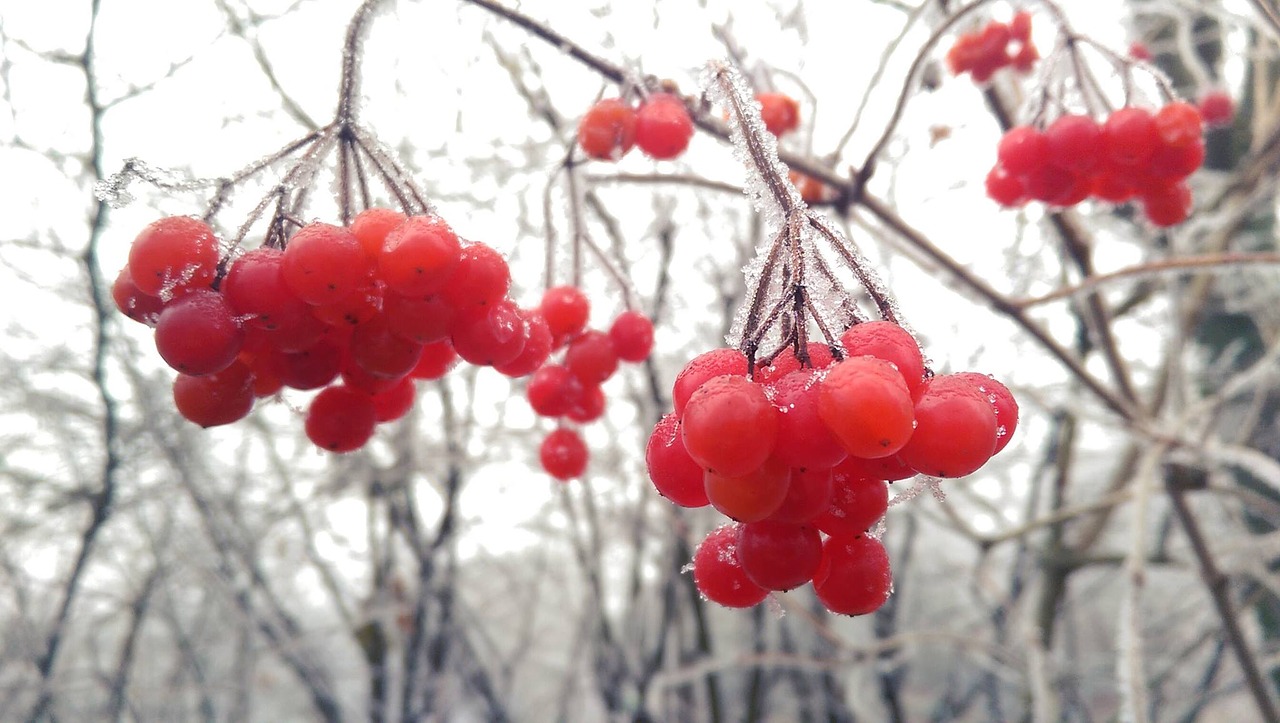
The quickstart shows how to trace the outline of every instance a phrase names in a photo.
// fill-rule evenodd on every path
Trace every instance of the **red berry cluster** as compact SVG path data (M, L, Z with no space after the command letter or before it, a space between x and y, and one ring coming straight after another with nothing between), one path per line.
M986 194L1005 207L1014 207L1033 199L1057 207L1070 207L1090 197L1112 203L1138 200L1147 218L1158 227L1172 226L1185 220L1191 211L1191 191L1183 180L1202 165L1205 153L1200 110L1186 102L1172 102L1153 112L1141 107L1123 107L1111 113L1101 125L1090 116L1070 114L1059 117L1045 129L1023 125L1008 130L998 144L996 164L986 178Z
M972 373L927 376L917 341L898 325L886 320L855 324L841 335L841 360L824 344L809 344L804 364L789 347L750 377L746 355L734 349L717 349L696 357L678 374L673 387L674 410L657 424L648 443L646 457L650 478L658 491L680 507L712 506L740 524L716 530L703 542L694 558L694 581L709 599L732 608L755 605L772 590L786 590L812 581L820 601L833 612L855 615L875 611L887 598L891 582L887 557L878 541L864 534L884 513L888 502L886 482L921 474L954 478L974 472L1007 444L1017 424L1018 407L1008 389L990 377Z
M969 71L976 82L985 83L999 70L1005 67L1012 67L1019 72L1028 73L1039 59L1039 54L1031 39L1031 15L1025 11L1018 11L1008 24L993 20L980 29L969 33L961 34L946 55L947 66L957 76Z
M615 373L620 361L639 362L648 357L653 345L653 325L644 314L633 310L624 311L615 318L607 332L587 328L591 305L585 294L575 286L558 286L545 291L536 319L538 338L545 338L549 352L564 350L561 362L539 364L537 368L521 372L532 373L526 392L531 406L539 416L588 423L603 416L606 400L601 385ZM588 450L580 435L572 429L561 426L545 438L540 449L540 461L545 471L556 479L567 480L582 476L588 461ZM542 357L543 363L550 359L548 353Z
M404 416L415 401L415 379L439 379L460 359L518 378L540 368L553 350L552 337L537 311L520 309L509 297L510 273L504 257L484 243L463 243L443 219L430 215L407 216L391 209L373 208L356 215L347 227L315 222L300 228L282 249L267 245L234 257L224 257L209 225L189 217L170 217L153 222L133 241L128 262L112 287L116 304L127 316L155 327L155 341L161 357L180 373L174 383L174 402L182 416L205 427L232 423L248 415L257 398L274 395L284 387L318 391L306 413L305 432L317 446L339 453L359 449L370 439L377 424Z
M588 157L599 160L618 161L635 145L651 158L665 160L676 158L686 150L694 131L692 120L683 102L675 95L658 91L647 96L637 109L622 99L614 98L600 100L583 115L578 128L578 143Z

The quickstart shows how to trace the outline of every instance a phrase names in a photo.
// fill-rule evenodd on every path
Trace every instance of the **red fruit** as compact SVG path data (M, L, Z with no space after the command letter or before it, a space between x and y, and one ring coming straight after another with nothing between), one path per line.
M1129 177L1125 174L1104 172L1094 176L1091 192L1095 198L1112 203L1123 203L1133 198L1136 191Z
M1103 147L1105 158L1110 163L1123 168L1130 168L1142 165L1151 157L1160 141L1154 117L1145 108L1125 107L1113 112L1103 125Z
M1049 147L1047 137L1038 130L1030 126L1017 126L1006 132L999 142L997 149L998 163L1012 174L1020 176L1029 174L1046 165L1049 157Z
M329 326L346 328L348 331L380 315L386 289L380 280L367 276L349 293L339 300L311 307L311 314Z
M533 373L545 363L551 354L553 345L552 335L544 319L537 311L521 310L526 326L527 338L523 348L518 356L509 362L495 366L495 370L504 375L513 378L523 377Z
M761 465L743 474L730 476L707 470L704 475L704 485L708 499L713 507L726 516L741 522L754 522L766 519L780 508L789 488L791 471L788 466L771 457ZM688 438L686 425L683 430L683 437Z
M579 435L573 430L563 428L552 431L543 441L538 452L543 469L555 479L565 481L579 477L584 473L589 455L587 448Z
M1010 390L1003 384L990 375L973 372L961 372L953 376L969 382L990 401L996 414L997 428L995 453L999 452L1008 444L1017 428L1019 413L1019 407Z
M845 458L847 453L819 416L818 403L821 381L821 372L811 369L802 369L790 373L773 383L771 399L778 412L778 432L774 452L776 458L791 467L817 469L830 468Z
M564 415L572 421L584 424L594 421L604 415L606 401L604 393L600 386L587 386L582 388L580 394Z
M567 414L573 406L577 404L583 394L582 383L562 365L548 364L537 370L529 380L526 389L526 394L530 404L536 414L546 417L557 417Z
M640 107L637 113L635 139L641 150L654 159L663 160L675 158L685 151L693 134L692 120L682 101L674 95L659 92L651 94Z
M634 363L642 362L647 358L652 350L654 338L654 329L651 320L640 311L628 310L621 313L613 322L608 333L619 359Z
M459 358L449 341L447 339L425 344L418 363L408 376L416 379L431 380L440 379L455 366Z
M351 361L373 375L394 378L406 376L417 366L424 345L403 339L389 330L386 320L378 316L367 323L359 325L352 334L350 345L350 355Z
M1152 187L1142 194L1141 199L1144 213L1150 222L1159 227L1167 227L1179 224L1190 215L1192 204L1192 196L1189 188L1185 183L1179 182L1174 184Z
M840 339L848 357L871 356L894 364L913 396L922 385L924 378L924 361L919 345L913 336L899 325L888 321L877 320L856 324L844 331Z
M781 591L795 588L811 580L822 558L822 542L818 531L814 528L768 521L743 524L739 531L738 554L743 571L751 581L766 589Z
M940 477L960 477L976 471L994 454L997 428L996 416L991 402L968 381L950 374L932 378L915 406L916 428L909 442L901 451L902 460L922 474Z
M372 395L376 395L391 389L407 377L406 375L392 377L380 376L373 374L351 360L349 356L344 362L339 374L344 385L363 391Z
M747 373L747 360L743 353L735 349L721 348L705 352L691 360L679 373L674 380L672 394L673 407L677 414L682 414L690 397L703 383L712 378L723 375L731 375L745 377Z
M883 480L890 482L909 478L914 476L918 473L902 460L900 455L875 459L868 459L852 456L848 457L839 465L850 477Z
M1033 69L1035 64L1040 58L1037 48L1034 44L1027 42L1014 54L1010 57L1008 62L1013 66L1015 70L1021 73L1028 73Z
M799 127L800 122L799 105L796 100L782 93L759 93L755 96L761 107L761 115L767 130L775 136L780 136Z
M306 303L314 305L330 304L338 301L353 293L365 282L370 266L360 242L345 228L322 223L311 223L301 229L289 240L284 253L282 268L285 282L294 293Z
M238 361L219 372L203 376L177 375L173 385L173 397L176 409L185 418L205 428L233 423L247 416L253 406L255 397L252 374L248 365Z
M248 252L234 261L230 266L221 288L229 304L236 314L242 318L247 317L245 324L268 330L298 325L309 310L308 305L296 296L286 285L282 271L283 251L269 247L262 247Z
M1234 121L1235 111L1235 105L1233 99L1223 90L1212 90L1203 94L1198 103L1200 113L1206 125L1210 127L1218 127L1230 125Z
M376 423L376 413L373 400L369 394L343 386L331 386L324 389L313 399L306 415L305 430L308 437L315 445L332 452L345 453L361 448L372 436Z
M1147 172L1151 178L1167 182L1180 180L1188 176L1201 166L1205 157L1205 148L1204 143L1200 138L1196 138L1193 142L1181 147L1174 147L1162 144L1155 152L1148 163Z
M650 436L646 449L646 463L650 479L658 492L678 506L689 508L703 507L709 504L704 482L704 471L689 455L682 440L679 418L672 412L660 419Z
M1148 61L1152 60L1152 53L1146 45L1140 41L1133 41L1130 46L1128 52L1129 57L1139 61Z
M381 255L387 235L406 219L405 213L392 209L374 207L362 211L354 217L348 227L352 235L356 237L364 251L367 263L372 267L376 266Z
M1161 107L1153 117L1160 142L1165 146L1176 148L1186 147L1201 141L1203 126L1201 112L1193 105L1183 102L1173 102Z
M763 384L768 384L802 368L819 369L824 369L830 366L834 361L834 355L830 347L821 342L811 341L806 344L807 363L802 364L793 346L787 346L779 352L768 366L757 366L754 376L754 380Z
M757 470L771 454L775 445L778 427L778 413L760 386L740 376L718 376L707 381L692 394L682 414L682 435L686 448L694 459L705 468L727 477L739 477Z
M438 296L428 296L424 298L408 297L389 291L382 300L382 313L391 332L407 340L424 344L448 339L455 312L453 308Z
M128 257L128 266L132 279L139 290L145 294L163 299L170 299L189 290L208 286L214 279L220 255L219 245L211 228L205 223L194 218L175 216L160 219L151 223L140 232L131 245Z
M589 330L570 342L564 357L564 366L582 381L584 385L599 385L613 375L618 365L618 356L609 335L597 330Z
M128 317L143 324L154 327L164 307L164 302L159 298L143 293L134 283L128 267L124 266L121 270L113 284L111 290L113 300L117 308Z
M824 542L821 562L813 578L815 593L824 606L833 613L848 615L864 615L879 609L887 600L892 588L892 577L887 553L879 541L866 536L850 538L831 537Z
M884 516L888 506L888 486L884 480L858 477L856 463L848 468L839 464L832 472L833 476L831 502L827 509L817 516L812 523L819 530L834 537L851 537L862 534Z
M173 368L188 375L197 376L217 372L229 367L239 354L244 338L244 331L221 293L209 290L197 290L189 293L168 304L159 316L155 332L155 341L159 355Z
M510 287L510 271L506 260L494 249L484 243L474 243L461 249L458 262L452 274L439 293L441 297L460 312L477 305L492 305L505 297Z
M831 469L806 469L792 468L787 493L782 502L767 519L772 521L808 525L819 515L827 510L830 505L833 489L833 475Z
M637 119L635 111L625 102L620 99L610 98L599 101L588 110L581 120L578 129L578 143L589 157L600 160L617 161L630 150L635 141Z
M476 305L460 313L453 321L451 341L460 358L478 366L498 366L512 361L519 356L527 340L525 322L518 308L511 301L504 300L486 305Z
M900 373L890 362L868 356L847 358L831 367L822 383L818 400L818 411L823 421L849 454L870 459L890 456L898 452L913 434L912 396Z
M1039 167L1024 177L1028 196L1033 199L1049 204L1059 206L1071 206L1071 199L1078 195L1082 186L1086 195L1090 187L1085 176L1053 165L1045 165Z
M344 348L331 341L323 340L302 351L282 354L279 358L277 368L281 382L286 386L301 390L315 389L326 386L338 376L343 362Z
M271 345L278 350L284 352L294 352L304 350L312 346L322 339L334 333L335 329L309 313L301 318L296 324L288 325L270 332L264 332Z
M422 297L439 291L450 278L459 263L462 249L457 236L439 216L412 216L387 234L378 262L379 273L388 288L407 297Z
M1022 205L1027 197L1025 186L1020 177L1009 172L1003 166L995 165L985 178L985 189L988 196L1002 206L1008 208L1016 207Z
M573 286L558 286L545 290L539 308L555 340L564 340L576 336L586 328L590 312L589 300L581 290Z
M726 607L743 608L754 606L766 598L769 591L753 583L744 572L738 555L737 542L739 531L739 525L727 525L713 531L699 544L693 559L693 578L698 591L709 600Z
M1097 166L1102 150L1102 129L1091 116L1069 114L1058 117L1045 131L1048 147L1048 161L1061 168L1077 173L1085 173L1091 171Z
M372 396L376 422L383 423L393 421L404 417L412 407L416 396L416 386L413 379L409 377L404 377L387 389Z
M1021 10L1015 13L1009 25L1010 34L1013 39L1025 44L1030 41L1032 22L1032 16L1027 10Z

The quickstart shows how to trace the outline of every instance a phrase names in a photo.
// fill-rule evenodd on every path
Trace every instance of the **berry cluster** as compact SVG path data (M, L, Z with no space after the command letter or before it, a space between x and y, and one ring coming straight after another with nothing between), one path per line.
M210 226L188 217L163 218L146 227L132 244L128 262L111 289L118 308L131 318L155 327L155 343L162 358L179 373L174 385L174 402L182 416L205 427L230 424L248 415L257 398L274 395L284 388L319 391L310 403L305 422L306 435L319 447L338 453L362 448L378 424L406 415L415 400L415 379L439 379L461 359L517 378L539 370L553 351L553 336L539 311L521 309L509 298L510 272L504 257L484 243L465 243L436 215L410 215L374 207L356 215L348 227L313 222L302 227L280 249L269 244L237 256L224 255Z
M772 590L786 590L812 581L820 601L833 612L855 615L875 611L888 597L891 577L883 547L864 532L882 516L888 504L887 482L921 474L954 478L972 473L1007 444L1017 424L1017 405L1007 388L990 377L972 373L928 376L915 338L892 321L859 322L844 332L837 351L823 344L808 343L803 360L788 346L769 365L750 370L747 357L736 349L717 349L696 357L678 374L673 387L674 411L658 422L647 445L646 459L651 480L661 494L684 508L710 505L739 524L718 529L702 543L694 560L695 583L709 599L732 608L755 605Z
M550 352L563 349L563 356L558 363L549 362L550 354L541 356L543 363L532 369L518 371L531 374L526 391L531 408L540 416L588 424L604 415L606 399L601 385L615 373L620 361L639 362L648 357L653 345L653 325L644 314L633 310L624 311L615 318L607 332L587 328L590 311L589 299L575 286L557 286L545 291L536 318L536 335ZM545 471L556 479L567 480L582 476L588 461L588 450L580 435L572 429L561 426L547 436L540 447L540 461Z
M1026 125L1009 129L998 144L996 164L986 178L986 194L1005 207L1014 207L1033 199L1057 207L1070 207L1090 197L1112 203L1138 200L1147 218L1157 226L1166 227L1181 223L1190 214L1192 198L1184 179L1199 168L1204 158L1203 126L1200 110L1185 102L1171 102L1153 113L1145 108L1128 106L1114 111L1101 123L1086 115L1068 114L1059 117L1043 129Z
M986 83L1000 68L1011 67L1021 73L1028 73L1039 59L1038 51L1031 39L1031 15L1025 11L1018 11L1008 24L993 20L978 30L960 35L947 53L946 62L952 73L957 76L969 71L975 82Z
M667 160L676 158L686 150L694 131L692 120L683 102L675 95L663 92L648 94L637 110L623 99L613 98L600 100L583 115L578 128L578 143L588 157L599 160L614 161L619 160L636 144L645 154L656 160Z

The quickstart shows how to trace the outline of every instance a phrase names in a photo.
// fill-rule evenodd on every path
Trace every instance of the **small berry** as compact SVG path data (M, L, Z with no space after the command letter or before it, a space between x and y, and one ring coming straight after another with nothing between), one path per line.
M694 131L692 121L682 101L672 94L659 92L650 95L640 107L637 113L636 124L636 144L649 156L658 160L672 159L682 154L687 147Z
M628 104L620 99L612 98L600 100L588 110L579 123L578 132L578 141L580 146L589 157L600 160L617 161L630 150L635 141L637 120L636 113Z

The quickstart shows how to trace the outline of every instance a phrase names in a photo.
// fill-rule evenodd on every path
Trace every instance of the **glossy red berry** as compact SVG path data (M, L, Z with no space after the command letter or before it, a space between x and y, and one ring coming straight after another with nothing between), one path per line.
M892 578L888 556L882 544L874 538L861 536L852 538L830 537L824 542L821 561L813 579L815 591L820 602L833 613L847 615L862 615L871 613L883 606L892 590Z
M238 316L245 319L245 324L268 330L297 325L309 311L308 305L295 295L285 282L282 270L283 252L274 248L262 247L253 250L236 259L230 266L221 288L229 304Z
M845 458L847 453L839 441L831 432L820 416L818 409L822 372L811 369L799 369L775 381L772 385L771 399L778 412L778 433L773 456L791 467L817 469L830 468Z
M1196 106L1183 102L1173 102L1161 107L1154 116L1155 127L1160 141L1164 146L1180 148L1201 142L1204 124L1201 112Z
M887 321L877 320L855 324L843 332L840 339L848 357L871 356L892 363L896 368L913 395L923 385L924 367L923 355L915 338L900 325Z
M1001 165L995 165L985 178L984 184L987 196L1002 206L1008 208L1016 207L1024 203L1027 199L1025 184L1020 177L1011 173Z
M1027 175L1046 165L1049 158L1049 147L1048 140L1042 132L1030 126L1017 126L1005 133L998 144L997 153L999 164L1014 175Z
M482 243L474 243L463 248L453 272L439 293L443 300L461 312L473 306L495 304L507 295L511 280L509 267L504 257L492 247Z
M346 453L363 447L372 436L376 423L376 410L370 394L344 386L330 386L322 390L311 402L305 419L305 430L308 437L315 445L332 452Z
M567 414L573 406L577 404L583 393L582 382L563 366L556 364L547 364L538 369L527 382L526 394L530 405L536 414L546 417L558 417Z
M454 318L451 339L453 347L460 357L469 363L480 366L498 366L511 362L519 356L528 338L523 317L515 303L504 300L489 304L472 306Z
M364 251L368 263L371 267L376 266L381 255L387 235L406 219L406 215L394 209L375 207L362 211L354 217L348 227L352 235L356 237Z
M792 468L787 493L782 502L767 518L771 521L811 525L813 520L829 508L833 490L833 475L831 469L810 469Z
M164 307L164 302L160 298L143 293L134 283L128 267L124 266L121 270L113 284L111 290L112 297L117 309L133 320L154 327Z
M391 332L385 319L377 317L367 323L359 325L353 332L349 348L351 361L371 374L382 377L397 378L405 376L417 366L424 345L406 339Z
M640 311L628 310L621 313L613 322L608 333L619 360L635 363L644 361L652 351L654 339L654 327L649 318Z
M155 331L155 343L160 356L173 368L188 375L197 376L221 371L231 365L239 353L244 339L244 331L222 294L209 290L191 291L167 305L159 317Z
M738 553L743 570L751 581L766 589L780 591L789 590L809 582L817 569L822 557L822 542L818 531L814 528L771 521L761 521L742 525L739 532Z
M404 377L386 389L373 395L372 400L374 407L376 422L383 423L393 421L404 417L412 407L416 397L416 386L412 377Z
M591 107L580 121L578 129L578 141L580 146L589 157L600 160L617 161L630 150L635 141L637 120L636 113L628 103L616 98L602 99Z
M1231 97L1223 90L1210 90L1202 95L1198 103L1199 110L1205 124L1210 127L1220 127L1229 125L1233 122L1235 115L1235 104Z
M323 340L301 351L282 354L278 359L277 370L283 384L291 388L302 390L316 389L326 386L337 377L342 367L345 354L344 347L328 340Z
M154 221L142 230L131 245L128 258L128 268L135 284L143 293L168 300L191 289L206 287L214 280L220 255L219 245L211 228L204 222L190 217L174 216Z
M585 471L589 455L586 445L575 431L561 427L546 436L540 446L539 455L543 469L554 478L563 481L580 477Z
M284 253L282 271L285 282L296 295L308 304L317 305L334 303L355 292L364 282L371 268L360 242L345 228L322 223L311 223L301 229L289 240Z
M888 487L885 481L878 479L864 478L857 475L857 464L847 467L839 464L833 471L832 492L830 506L813 520L813 525L828 535L842 537L852 537L864 533L884 515L888 506Z
M1167 227L1179 224L1189 217L1192 206L1192 197L1189 187L1183 182L1176 183L1148 188L1141 196L1142 207L1145 215L1152 224L1159 227Z
M673 407L677 414L682 414L690 397L703 383L712 378L723 375L731 375L745 377L747 373L747 361L745 355L736 349L721 348L705 352L690 360L674 380L672 394Z
M683 153L687 147L694 131L691 117L681 100L672 94L659 92L651 94L638 109L636 121L636 144L650 157L660 160L672 159Z
M1112 164L1121 168L1133 168L1145 163L1153 154L1160 141L1155 119L1147 109L1133 107L1126 107L1117 110L1111 114L1103 124L1103 149L1106 160Z
M416 379L431 380L440 379L457 364L459 358L448 339L424 344L418 363L410 373L411 377Z
M889 456L898 452L912 435L914 424L911 393L898 370L890 362L870 356L848 357L834 365L827 373L819 392L818 411L823 421L849 454L870 459Z
M1002 383L989 375L972 372L961 372L953 376L968 381L991 402L996 414L997 428L996 432L997 438L995 453L1000 452L1010 441L1017 428L1019 417L1019 407L1010 390Z
M584 385L599 385L612 376L618 365L618 356L609 334L596 330L588 330L573 340L569 345L564 356L564 366L582 381Z
M525 321L526 333L525 343L519 355L510 361L502 364L495 365L495 370L506 376L514 378L523 377L531 374L544 365L551 354L553 346L553 337L544 318L537 311L521 310L521 314Z
M378 267L381 278L390 290L409 297L421 297L438 292L450 278L459 263L462 249L457 236L439 216L412 216L388 233L378 260Z
M173 385L173 396L175 407L184 418L206 428L234 423L247 416L252 409L255 398L252 374L248 365L238 361L221 371L203 376L177 375Z
M743 570L738 552L739 525L726 525L711 532L699 545L694 555L692 571L695 585L701 594L711 601L726 607L743 608L754 606L764 600L769 591L757 585L748 578Z
M585 294L576 286L558 286L547 289L544 293L539 308L555 340L566 340L579 334L586 328L590 313L590 303Z
M1045 135L1048 146L1048 161L1061 168L1077 173L1091 172L1098 164L1103 147L1102 128L1091 116L1068 114L1059 117L1045 129Z
M695 508L709 505L704 483L704 470L689 456L682 439L679 418L673 413L668 413L658 422L651 434L646 447L646 463L650 479L659 493L680 507Z
M791 469L776 459L770 458L759 466L745 473L729 476L709 469L704 475L704 485L708 499L713 507L726 516L741 522L754 522L766 519L779 509L786 497L790 483Z
M737 477L756 471L772 453L777 437L778 413L760 386L740 376L717 376L705 382L691 396L682 413L682 435L687 451L700 465L727 477Z
M923 474L947 478L964 476L978 470L995 452L997 426L996 416L991 402L969 381L946 375L932 378L915 406L916 428L908 443L901 451L901 457L908 465Z

